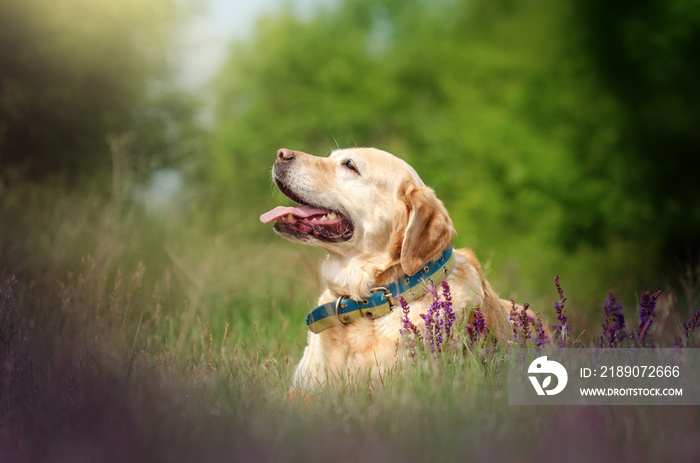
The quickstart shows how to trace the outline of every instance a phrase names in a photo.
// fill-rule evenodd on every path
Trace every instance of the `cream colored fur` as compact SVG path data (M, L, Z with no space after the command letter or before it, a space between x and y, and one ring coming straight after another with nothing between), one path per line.
M301 241L326 249L328 256L321 266L322 281L326 288L319 299L318 305L334 301L341 295L359 299L369 296L371 288L391 283L403 275L412 274L451 245L456 232L446 210L430 188L426 187L414 169L402 160L384 151L372 148L356 148L335 151L327 158L286 150L291 160L278 159L272 176L283 176L285 185L297 196L307 202L340 212L352 221L355 232L350 240L343 242L328 242L313 238ZM316 334L308 332L308 344L294 374L293 389L306 390L341 378L369 372L374 376L395 364L400 348L401 309L373 321L362 317L349 325L338 326ZM486 323L500 340L509 340L511 331L507 319L510 303L500 300L484 277L478 261L470 249L456 249L456 267L447 280L451 289L453 307L461 318L472 308L479 307L484 314ZM424 323L420 315L427 312L432 299L428 295L410 304L410 320L424 330ZM349 160L359 173L346 166Z

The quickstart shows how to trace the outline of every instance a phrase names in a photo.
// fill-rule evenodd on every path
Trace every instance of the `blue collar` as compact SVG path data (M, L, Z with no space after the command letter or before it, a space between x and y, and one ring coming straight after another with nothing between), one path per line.
M451 246L436 260L427 264L418 272L411 276L405 276L385 287L372 288L372 295L365 299L357 301L341 296L335 301L324 304L312 310L306 317L307 326L313 333L318 333L335 326L346 325L361 317L365 317L373 320L388 314L399 305L396 299L401 294L408 302L419 299L428 292L428 285L438 286L450 274L455 264L455 258Z

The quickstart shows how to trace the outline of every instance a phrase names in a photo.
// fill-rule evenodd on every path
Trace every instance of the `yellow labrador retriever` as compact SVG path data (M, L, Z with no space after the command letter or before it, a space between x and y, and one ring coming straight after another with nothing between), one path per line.
M500 300L484 277L479 263L471 249L451 249L456 232L447 211L432 189L426 186L412 167L392 154L373 148L353 148L333 151L329 157L318 157L284 148L278 151L272 174L278 188L300 206L275 208L259 217L265 223L275 221L274 230L288 239L321 247L329 254L320 268L325 289L319 298L319 307L307 315L308 343L294 376L293 389L306 390L332 379L368 371L376 374L394 364L400 344L403 313L396 300L399 293L409 302L411 322L424 330L425 323L419 315L427 313L431 303L426 284L433 283L436 287L445 278L450 285L453 307L459 318L473 308L481 308L487 325L500 341L510 339L512 333L508 320L509 302Z

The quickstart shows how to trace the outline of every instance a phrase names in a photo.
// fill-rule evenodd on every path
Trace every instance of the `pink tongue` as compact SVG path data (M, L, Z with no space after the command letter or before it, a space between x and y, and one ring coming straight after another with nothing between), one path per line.
M296 217L305 218L315 215L324 215L330 213L327 210L314 208L310 206L291 207L279 206L265 213L260 216L260 222L267 223L276 220L283 216L290 214Z

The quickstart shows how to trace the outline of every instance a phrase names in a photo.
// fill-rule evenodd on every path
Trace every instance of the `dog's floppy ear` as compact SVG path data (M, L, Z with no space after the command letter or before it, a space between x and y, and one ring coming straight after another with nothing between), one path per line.
M451 245L456 233L452 222L443 204L436 196L431 188L422 186L408 188L403 195L409 211L408 220L401 249L400 262L403 271L408 275L412 275L416 273L428 262L438 257L440 253Z

